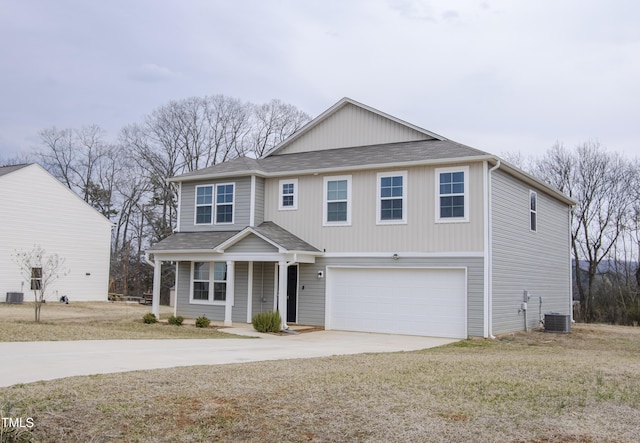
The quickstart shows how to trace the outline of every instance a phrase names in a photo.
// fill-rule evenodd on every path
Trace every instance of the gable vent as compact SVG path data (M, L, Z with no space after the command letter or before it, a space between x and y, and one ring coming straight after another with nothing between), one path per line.
M544 327L545 325L545 331L552 332L569 333L571 328L571 322L570 315L565 314L553 313L545 314Z

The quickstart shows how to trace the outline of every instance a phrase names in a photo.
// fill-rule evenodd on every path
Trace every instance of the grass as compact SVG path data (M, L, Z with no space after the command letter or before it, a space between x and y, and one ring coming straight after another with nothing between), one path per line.
M33 417L35 425L28 433L35 441L98 442L142 441L167 442L234 441L340 442L344 441L523 442L636 442L640 415L640 328L577 325L570 335L536 332L520 333L493 340L470 340L424 351L386 354L374 354L213 366L202 366L73 378L0 388L0 404L11 405L13 416Z
M97 302L80 303L82 302L68 304L45 303L42 307L40 324L34 322L34 307L32 302L19 305L0 303L0 341L40 341L142 339L215 338L239 337L220 332L213 328L196 328L192 325L175 326L164 323L144 324L142 320L143 315L150 311L150 307L138 304ZM161 306L160 319L166 320L173 312L173 308Z

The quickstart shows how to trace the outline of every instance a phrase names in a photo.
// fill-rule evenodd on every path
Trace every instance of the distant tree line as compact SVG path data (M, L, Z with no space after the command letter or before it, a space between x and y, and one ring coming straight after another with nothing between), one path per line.
M30 156L25 155L3 162L14 163L36 161L93 207L114 223L111 248L110 291L127 295L139 295L152 288L152 268L141 258L146 248L170 235L176 227L177 203L177 188L165 179L203 168L243 155L259 157L310 121L310 116L292 105L276 100L258 105L222 95L215 95L172 101L154 110L139 122L125 126L114 141L108 140L106 132L97 125L61 129L53 127L42 130L39 134L42 145ZM165 266L163 270L163 292L167 292L174 279L172 266Z

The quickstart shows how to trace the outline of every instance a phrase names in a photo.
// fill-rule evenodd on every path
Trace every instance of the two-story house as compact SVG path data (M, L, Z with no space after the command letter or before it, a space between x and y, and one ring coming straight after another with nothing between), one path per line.
M249 322L256 313L280 309L284 322L315 325L330 329L449 337L490 336L539 325L540 317L547 312L571 313L570 214L573 201L542 182L490 154L465 146L345 97L260 159L244 157L169 179L179 187L179 210L177 232L148 250L155 264L153 310L158 311L161 261L176 262L176 314L188 317L204 316L227 323Z

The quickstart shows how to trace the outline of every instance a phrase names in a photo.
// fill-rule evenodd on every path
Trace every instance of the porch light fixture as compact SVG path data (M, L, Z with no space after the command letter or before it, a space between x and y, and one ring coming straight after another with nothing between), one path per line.
M399 259L399 255L396 253L394 253L392 257L393 260L397 260Z

